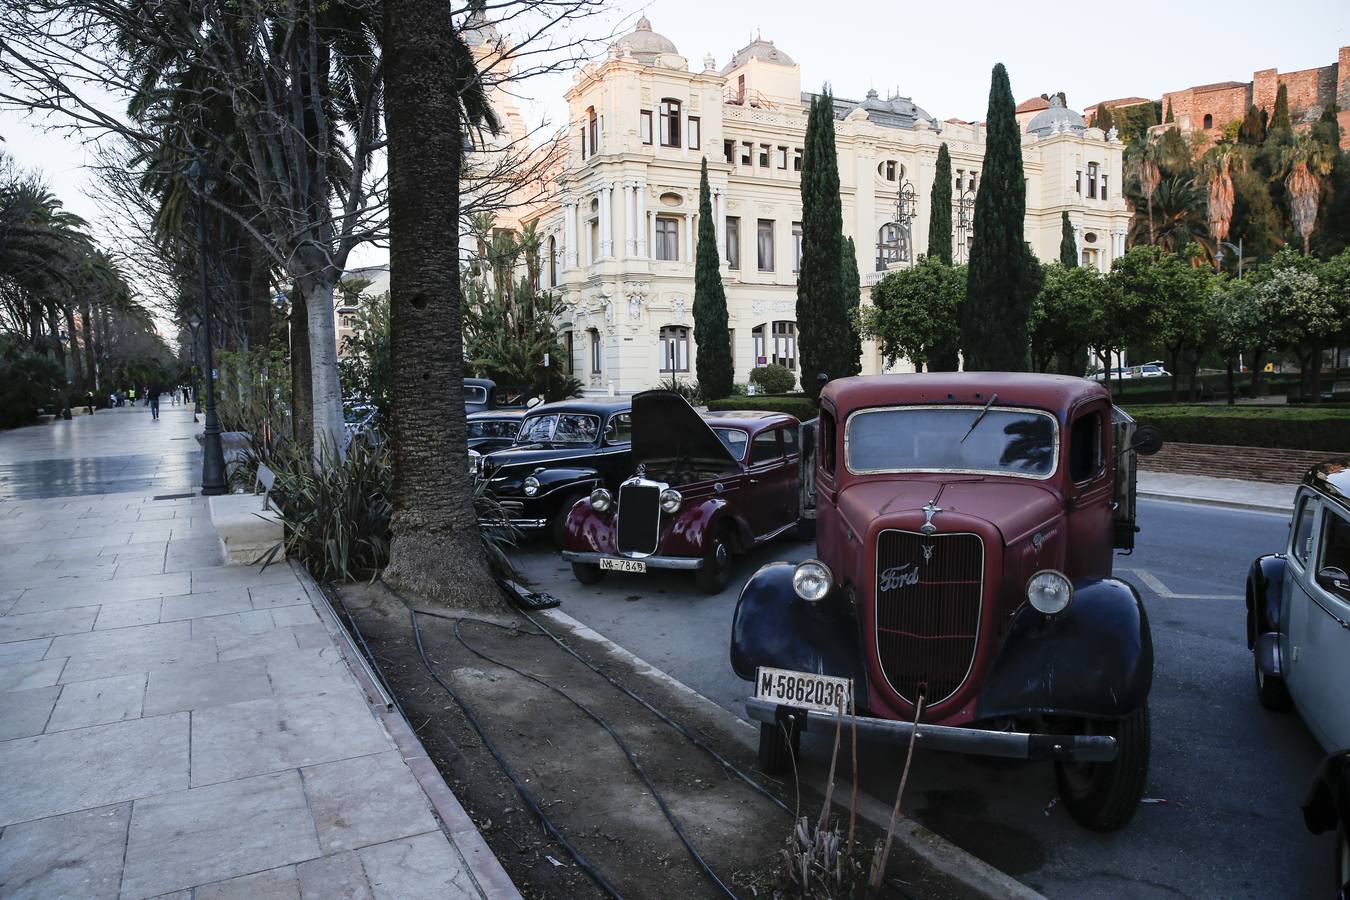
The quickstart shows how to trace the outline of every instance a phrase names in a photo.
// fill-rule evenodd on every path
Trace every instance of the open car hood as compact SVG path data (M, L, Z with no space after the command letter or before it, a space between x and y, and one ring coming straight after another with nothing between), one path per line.
M735 468L740 464L706 422L683 397L671 391L653 390L634 395L632 402L632 431L631 452L634 465L661 460L677 460L706 463L729 469Z

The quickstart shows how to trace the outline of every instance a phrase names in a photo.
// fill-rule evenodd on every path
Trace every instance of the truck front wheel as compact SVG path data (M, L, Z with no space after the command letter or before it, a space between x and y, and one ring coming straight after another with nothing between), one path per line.
M787 724L771 723L761 723L758 753L760 770L768 775L777 776L790 773L794 767L794 759L799 752L800 733L798 729Z
M1091 722L1086 733L1115 736L1117 743L1117 759L1108 763L1056 763L1056 773L1061 797L1069 814L1083 826L1095 831L1108 832L1119 830L1131 820L1143 795L1147 778L1150 749L1150 731L1147 704L1129 715L1113 722Z

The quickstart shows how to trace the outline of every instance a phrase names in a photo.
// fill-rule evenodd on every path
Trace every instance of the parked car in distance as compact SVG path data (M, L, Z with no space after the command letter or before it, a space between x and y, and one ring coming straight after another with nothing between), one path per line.
M527 407L529 398L524 388L510 388L497 385L495 381L485 378L464 378L463 387L466 412L472 413L498 409L523 409Z
M1302 808L1306 827L1315 835L1330 831L1336 833L1337 839L1333 861L1334 881L1340 900L1350 899L1350 749L1328 755L1319 765Z
M596 584L607 571L643 573L656 569L692 571L701 590L718 594L730 581L735 556L792 530L798 519L799 420L789 415L769 412L719 412L700 415L677 393L655 389L633 396L631 464L635 473L620 484L616 493L600 486L574 505L564 529L562 556L571 563L575 578L585 584Z
M1149 378L1158 377L1170 377L1171 373L1164 368L1161 362L1153 362L1130 368L1131 377Z
M832 729L842 708L845 732L907 741L917 719L922 748L1054 762L1063 806L1079 823L1099 831L1117 830L1131 819L1145 787L1150 747L1148 700L1154 662L1146 611L1134 586L1112 576L1113 550L1134 547L1136 453L1156 452L1162 441L1114 406L1104 386L1077 377L1006 373L929 374L844 378L825 385L815 425L803 428L803 468L813 470L817 557L798 564L770 563L753 575L741 593L733 618L730 661L737 676L755 683L746 711L761 724L760 763L769 772L787 771L802 729Z
M466 420L468 449L481 454L490 453L510 446L515 440L526 412L524 409L497 409L467 414Z
M364 401L344 401L343 413L344 423L344 450L358 434L374 434L377 420L377 410L375 406Z
M1132 377L1129 369L1117 367L1110 370L1110 378L1112 381L1123 380L1127 380ZM1101 370L1089 374L1088 379L1095 381L1104 381L1107 376L1105 371Z
M599 486L617 490L618 482L628 474L631 421L631 401L626 399L572 400L537 405L524 415L513 445L481 456L469 454L479 474L488 480L487 488L505 508L513 525L528 532L545 532L561 547L564 524L573 504Z
M1310 731L1329 754L1350 746L1350 704L1345 693L1350 682L1350 527L1350 457L1340 457L1311 467L1295 495L1294 513L1285 552L1264 555L1253 561L1246 582L1247 640L1253 654L1256 695L1262 706L1275 710L1297 709Z

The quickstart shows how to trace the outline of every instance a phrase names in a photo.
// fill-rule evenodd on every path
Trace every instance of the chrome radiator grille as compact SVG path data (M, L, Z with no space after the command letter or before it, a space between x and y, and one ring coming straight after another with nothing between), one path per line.
M656 551L659 534L661 486L645 483L621 484L617 513L616 540L617 549L623 554L651 554Z
M881 667L890 686L907 702L915 703L921 691L930 706L950 697L960 687L970 669L976 646L980 617L984 560L983 544L976 534L927 535L888 529L878 536L875 596L875 637Z

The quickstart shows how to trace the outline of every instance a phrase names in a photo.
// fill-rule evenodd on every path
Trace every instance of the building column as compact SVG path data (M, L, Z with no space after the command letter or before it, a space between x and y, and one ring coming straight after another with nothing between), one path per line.
M576 199L570 199L564 202L564 217L565 267L573 269L579 266L578 247L578 203Z
M1072 224L1075 250L1075 265L1082 265L1083 243L1083 230L1081 224Z
M725 214L725 196L721 188L713 188L713 215L714 215L719 264L726 263Z
M646 231L648 237L650 258L654 260L656 256L655 214L651 211L647 212Z
M612 201L613 188L611 184L600 188L599 195L599 223L600 235L599 258L610 258L613 254Z
M644 183L640 181L635 183L636 219L635 223L636 237L636 255L641 258L648 258L648 236L650 228L646 206L646 188Z
M630 258L635 254L637 225L636 208L636 182L628 181L623 184L624 227L625 243L625 255Z
M691 263L695 261L695 249L693 241L693 223L694 215L690 213L685 215L684 220L684 232L686 252L686 259Z

